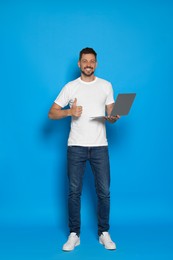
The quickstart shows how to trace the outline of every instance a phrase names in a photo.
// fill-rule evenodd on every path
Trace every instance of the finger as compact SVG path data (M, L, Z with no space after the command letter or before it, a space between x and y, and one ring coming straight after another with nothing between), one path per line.
M77 111L76 114L77 117L81 116L82 112L83 111Z
M111 116L111 119L113 120L117 120L121 117L118 115L114 116Z
M78 111L82 111L83 109L81 106L80 107L76 107L76 108Z

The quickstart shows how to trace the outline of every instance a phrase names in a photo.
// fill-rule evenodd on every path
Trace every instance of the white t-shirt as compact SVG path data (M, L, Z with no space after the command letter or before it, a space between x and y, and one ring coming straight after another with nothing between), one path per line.
M68 140L68 145L87 146L87 147L94 146L103 146L108 145L106 136L105 119L93 119L90 117L97 116L105 116L105 106L114 103L113 91L111 83L103 79L96 77L93 81L89 82L82 81L80 77L66 84L54 102L63 108L68 105L71 107L73 103L75 98L77 98L77 106L82 106L83 109L80 117L72 117L71 124L71 128Z

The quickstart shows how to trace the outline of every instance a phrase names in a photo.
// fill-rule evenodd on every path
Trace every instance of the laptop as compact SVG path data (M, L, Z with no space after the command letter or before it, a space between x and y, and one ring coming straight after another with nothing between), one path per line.
M125 93L121 94L118 94L118 95L114 104L111 114L111 116L115 116L118 115L123 116L128 114L129 113L133 103L136 96L136 93ZM90 118L96 119L106 117L104 116L93 116Z
M126 115L129 113L133 103L136 96L136 93L126 93L124 94L118 94L117 98L114 104L113 111L112 109L111 116L121 115L119 116Z

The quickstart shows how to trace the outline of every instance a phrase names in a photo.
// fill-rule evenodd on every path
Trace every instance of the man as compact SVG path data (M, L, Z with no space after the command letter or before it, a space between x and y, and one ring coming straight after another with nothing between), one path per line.
M86 161L89 161L93 172L98 201L98 229L99 241L107 249L111 250L116 249L116 244L112 241L108 232L109 228L110 198L110 170L108 150L108 144L106 134L105 122L106 120L112 123L116 122L120 117L118 115L114 117L110 116L114 103L113 91L111 83L94 75L97 64L97 54L93 49L88 47L80 50L78 65L81 71L81 76L78 78L66 84L54 102L49 112L49 119L60 119L68 116L72 116L71 124L71 128L68 140L68 168L69 190L68 204L69 216L69 224L70 234L67 241L63 246L63 251L70 251L80 244L80 208L82 184ZM101 118L93 118L94 115L104 116ZM64 108L69 104L70 108ZM104 117L106 111L107 116Z

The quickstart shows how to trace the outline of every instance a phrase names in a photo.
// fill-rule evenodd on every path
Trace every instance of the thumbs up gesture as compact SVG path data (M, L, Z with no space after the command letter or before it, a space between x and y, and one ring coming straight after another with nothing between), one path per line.
M82 112L82 106L77 106L77 100L76 97L71 108L71 112L72 116L79 117L81 116Z

